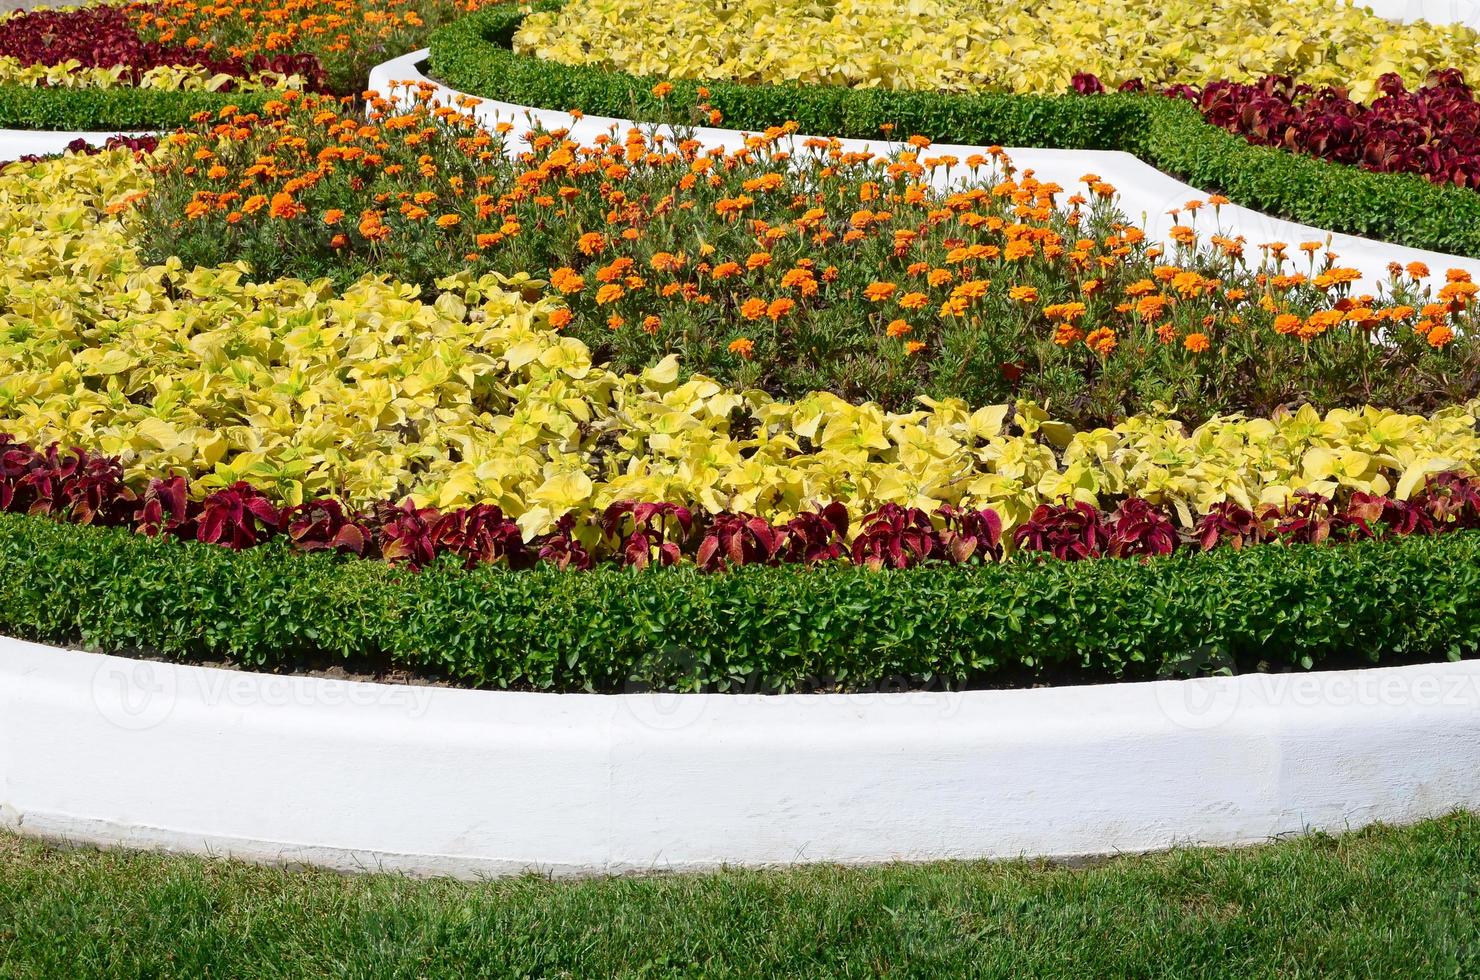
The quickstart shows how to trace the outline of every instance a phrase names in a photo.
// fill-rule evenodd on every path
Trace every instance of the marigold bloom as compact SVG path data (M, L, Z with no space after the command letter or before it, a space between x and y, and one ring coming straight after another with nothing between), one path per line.
M766 314L772 321L776 321L794 309L796 304L792 299L782 297L774 300L769 303L766 310Z
M461 217L454 213L448 213L439 216L436 220L436 224L440 227L445 229L457 226L461 221Z
M754 352L754 342L748 338L741 337L730 342L728 346L728 350L744 359L748 360L752 359Z
M1087 334L1084 341L1085 345L1102 357L1108 356L1117 346L1117 338L1115 332L1107 327L1098 327Z
M548 319L551 327L557 330L561 329L569 324L572 319L572 314L570 310L566 308L560 308L550 312Z
M924 342L916 340L906 341L904 349L906 354L912 356L923 350L927 346Z
M1188 334L1183 343L1184 348L1189 351L1195 353L1201 353L1207 351L1210 347L1210 343L1209 338L1204 334L1199 332Z
M750 298L743 303L740 309L740 313L743 318L747 320L756 320L765 315L767 307L766 301L759 298Z
M882 282L876 281L867 286L864 291L865 298L871 301L878 302L885 300L892 296L898 288L896 284L889 282Z
M607 283L598 290L596 296L596 301L598 305L603 305L615 302L625 295L625 291L622 286L614 283Z
M1455 335L1450 327L1443 324L1439 324L1429 331L1426 338L1428 345L1436 349L1441 349L1454 340Z
M659 317L655 315L646 315L642 322L642 327L643 331L651 335L657 333L661 325L661 321Z
M926 294L919 292L909 292L900 297L898 302L900 307L907 310L916 310L924 308L929 302L929 298Z
M886 330L887 336L893 339L897 339L910 333L912 329L911 325L903 319L894 319L887 325Z
M580 292L584 287L584 279L569 267L561 267L552 271L550 278L551 285L563 294L567 295Z
M269 211L270 217L286 220L290 220L306 212L306 208L294 200L291 195L283 192L277 192L272 198Z

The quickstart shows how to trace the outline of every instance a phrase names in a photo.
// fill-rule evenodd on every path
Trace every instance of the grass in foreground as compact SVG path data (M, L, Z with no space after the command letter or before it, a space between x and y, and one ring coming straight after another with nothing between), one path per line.
M1340 837L1318 835L1237 851L1197 850L1119 859L1084 869L1024 863L963 863L852 869L834 867L562 882L533 878L473 883L274 869L223 861L64 849L0 834L0 977L102 976L119 977L721 976L1348 977L1461 977L1480 971L1480 815L1458 814L1408 828L1372 828Z

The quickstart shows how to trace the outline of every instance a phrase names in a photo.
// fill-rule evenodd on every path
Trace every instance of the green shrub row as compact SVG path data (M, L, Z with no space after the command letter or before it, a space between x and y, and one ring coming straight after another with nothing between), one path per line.
M0 517L0 630L3 634L112 652L142 651L178 660L220 660L269 669L335 664L366 672L397 668L475 685L563 691L645 689L792 690L831 686L858 689L899 681L985 686L1186 676L1219 669L1294 669L1453 659L1476 653L1480 635L1480 532L1331 546L1261 546L1149 560L1033 561L878 572L847 566L807 569L749 566L718 575L680 569L514 572L488 565L469 571L449 561L415 572L373 561L293 553L274 543L243 552L5 514Z
M1480 257L1480 194L1465 188L1434 184L1417 175L1375 173L1267 147L1259 147L1204 121L1194 104L1158 96L1112 94L1088 97L1077 95L966 94L872 90L793 84L766 86L709 81L709 102L723 113L726 127L756 130L794 120L802 133L859 138L879 137L882 124L892 124L897 137L918 133L943 142L1069 149L1122 150L1209 193L1222 193L1243 206L1329 230L1366 236L1406 246ZM673 121L674 106L694 106L699 82L676 81L666 101L651 95L655 79L583 66L569 66L513 54L509 44L524 14L512 4L476 13L435 31L430 42L430 74L459 91L504 102L648 121ZM534 10L556 9L559 0L544 0Z
M190 125L190 116L201 111L215 111L227 105L236 105L248 112L257 111L274 93L223 93L196 91L181 92L123 87L104 89L78 89L31 87L13 84L0 84L0 129L18 129L85 132L166 131Z

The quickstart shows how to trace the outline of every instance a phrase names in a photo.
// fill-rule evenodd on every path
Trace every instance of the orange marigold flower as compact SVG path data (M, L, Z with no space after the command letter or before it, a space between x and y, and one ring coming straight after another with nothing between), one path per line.
M241 210L247 214L253 214L260 210L268 204L268 200L266 196L261 194L255 194L248 197L244 202Z
M1210 347L1210 341L1206 334L1198 332L1189 334L1183 341L1183 345L1186 350L1195 353L1201 353L1207 351Z
M717 280L721 280L741 274L742 270L738 263L731 261L727 261L714 267L710 275Z
M617 313L611 313L607 319L607 325L610 330L618 330L625 325L625 319Z
M454 213L448 213L439 216L436 220L436 224L440 227L445 229L457 226L461 221L461 217Z
M673 86L667 82L661 82L654 85L651 90L653 95L660 99L665 98L673 92Z
M728 350L744 359L749 360L753 357L754 351L754 342L748 338L741 337L730 342L728 346Z
M572 319L572 314L570 310L566 308L562 308L551 311L548 318L550 326L554 329L558 330L568 325Z
M661 326L661 321L659 317L655 315L648 315L644 317L641 325L644 332L651 334L656 334Z
M577 247L583 254L590 256L599 253L606 245L605 236L598 232L587 232L578 238Z
M562 293L567 295L579 292L584 288L584 279L569 267L561 267L552 271L550 278L551 285Z
M768 266L772 260L772 255L768 252L755 252L748 256L746 262L746 267L752 270Z
M769 303L766 310L766 314L772 321L776 321L794 309L796 304L792 299L786 298L778 298Z
M1039 294L1037 288L1030 286L1020 286L1013 286L1009 291L1009 298L1015 301L1026 303L1036 302Z
M1278 334L1287 335L1297 332L1301 325L1302 321L1300 317L1294 314L1284 313L1275 317L1273 327Z
M1077 342L1083 336L1082 332L1070 323L1066 322L1057 326L1053 340L1056 345L1067 347Z
M626 293L622 286L614 283L607 283L598 290L596 296L596 301L598 305L605 305L618 300Z
M924 308L929 302L929 298L926 294L919 292L908 292L901 297L898 302L901 308L909 310L916 310Z
M1426 340L1429 345L1436 349L1441 349L1454 340L1454 333L1450 327L1440 323L1428 332Z
M1102 357L1106 356L1117 347L1117 338L1115 332L1107 327L1099 327L1089 332L1086 336L1084 342L1086 346Z
M270 217L290 220L306 212L306 208L294 200L291 195L283 192L277 192L272 198L269 211Z
M869 301L879 302L887 299L893 295L897 289L897 285L889 282L874 282L865 288L864 295Z
M887 336L893 339L897 339L910 333L912 329L911 325L902 319L894 319L887 325L886 330Z
M345 217L345 213L341 210L337 209L327 209L322 216L323 223L327 226L332 226L338 223Z
M740 312L741 316L747 320L757 320L766 314L767 304L765 300L758 298L749 298L741 305Z

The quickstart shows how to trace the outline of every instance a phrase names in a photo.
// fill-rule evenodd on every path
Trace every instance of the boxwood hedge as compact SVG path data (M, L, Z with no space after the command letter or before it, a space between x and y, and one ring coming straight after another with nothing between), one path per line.
M908 92L792 84L764 86L707 81L710 103L724 114L726 127L757 130L793 119L806 134L877 138L882 124L893 124L897 135L920 133L942 142L1072 149L1122 150L1209 193L1221 192L1241 205L1324 229L1366 236L1413 247L1480 257L1480 195L1470 189L1434 184L1418 175L1376 173L1250 143L1206 122L1192 103L1153 95L1039 95ZM654 79L584 66L569 66L513 54L509 44L524 14L512 4L475 13L433 32L430 43L430 74L460 91L500 101L648 121L672 121L673 106L693 106L699 83L678 81L666 102L651 95ZM534 10L555 9L559 0L543 0Z
M31 87L14 84L0 84L0 128L58 131L105 132L170 130L189 125L191 115L201 111L215 111L227 105L235 105L247 112L259 111L262 104L273 97L273 93L223 93L199 91L179 92L128 87L104 89L80 89Z
M448 561L417 572L367 560L293 552L276 543L241 552L17 515L0 515L0 634L115 652L141 651L177 660L224 660L268 670L331 664L369 672L395 668L474 685L560 691L646 688L774 691L839 686L852 690L896 682L981 686L1185 676L1217 669L1299 669L1460 658L1476 654L1480 639L1480 531L1332 546L1261 546L1148 560L1099 559L1081 563L1016 559L1004 565L944 566L877 572L850 566L807 569L748 567L717 575L679 569L515 572L491 565L469 570Z

